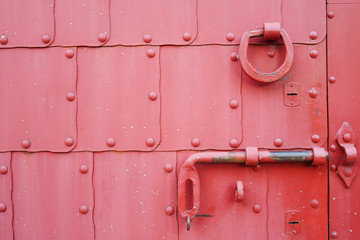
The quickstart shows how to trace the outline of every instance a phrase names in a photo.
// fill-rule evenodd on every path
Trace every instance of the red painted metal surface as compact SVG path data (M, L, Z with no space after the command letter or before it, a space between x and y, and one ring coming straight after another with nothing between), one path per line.
M111 27L111 36L109 42L105 45L142 45L146 44L165 45L171 44L182 45L190 44L197 36L197 1L190 0L176 1L160 0L154 1L138 0L136 1L112 1L110 9Z
M116 47L112 48L80 48L78 59L79 70L77 91L79 100L78 113L78 126L79 140L75 150L86 150L96 151L109 150L136 150L149 151L154 149L160 142L160 99L159 86L160 82L159 57L160 52L158 47Z
M265 85L261 85L243 74L242 88L243 128L243 140L240 147L254 146L266 148L308 148L312 146L323 146L327 138L327 112L326 89L326 47L324 42L316 45L294 45L294 59L293 66L287 76L277 82ZM250 61L254 66L258 66L262 72L269 72L281 64L284 55L282 46L265 45L263 46L250 46L248 56ZM287 106L285 98L293 98L294 95L284 95L284 87L292 83L299 85L299 105ZM312 51L316 51L317 55L314 59L310 55ZM315 94L311 93L315 88ZM273 53L269 56L268 52Z
M34 0L30 1L24 0L16 0L12 1L2 1L0 4L0 48L8 48L24 46L25 47L47 47L53 40L55 35L54 22L54 0L50 0L46 1L42 0Z
M11 152L1 153L0 156L0 227L1 231L0 232L0 238L5 240L9 239L13 239L13 228L12 224L13 214L12 189L12 175L11 156Z
M197 15L198 13L198 35L194 43L195 44L239 44L242 34L250 29L261 28L264 22L280 22L283 28L287 29L290 36L294 43L307 43L311 44L320 42L325 38L326 32L326 21L325 16L326 12L326 2L322 0L293 1L289 0L281 0L264 1L260 0L252 1L241 1L233 0L229 1L215 0L198 0ZM316 37L310 37L310 32L315 32Z
M253 1L188 0L178 1L42 0L0 2L0 134L0 239L236 239L360 239L359 203L360 196L358 171L360 124L360 103L358 30L360 26L360 5L358 0L323 0L293 1L289 0ZM252 77L253 73L274 73L285 61L285 72L271 79L271 83L262 83L265 77ZM329 167L320 164L327 161L327 149L330 156ZM258 32L265 37L247 39ZM233 164L231 156L238 156Z
M170 152L138 153L132 152L126 153L107 152L103 153L95 153L94 158L95 162L94 169L94 183L96 204L94 217L96 238L99 239L178 239L178 226L176 218L177 199L176 196L176 152Z
M360 90L358 69L359 63L358 57L360 53L357 38L360 25L359 17L360 11L360 4L328 4L328 25L328 78L329 82L328 86L329 96L329 127L330 165L329 177L330 191L329 196L330 212L329 221L330 225L329 230L333 239L358 239L360 235L360 208L359 204L360 194L359 188L360 184L359 176L354 176L356 173L354 167L359 167L359 157L360 147L359 140L356 140L360 133L360 115L359 108L360 98L359 94ZM353 157L352 162L356 161L350 169L348 165L342 165L347 162L346 153L338 143L344 144L346 140L350 142L356 141L357 158ZM336 139L339 130L345 121L353 128L354 133L347 131ZM341 179L354 178L351 185L347 184ZM346 132L351 135L345 137Z
M60 1L56 1L55 12L55 24L56 34L55 39L52 45L63 46L98 46L104 44L110 36L110 16L109 10L110 0L86 0L80 1L62 0Z
M242 138L241 115L242 110L241 103L241 72L238 61L231 60L231 54L237 51L237 47L211 46L204 47L188 47L184 48L174 47L163 47L161 51L161 85L162 95L161 115L162 139L159 149L165 150L192 149L227 149L236 148L240 143Z
M13 220L15 239L94 239L93 209L94 203L94 190L92 184L93 162L93 153L70 153L66 154L41 152L43 153L12 153L13 188L12 197L14 205L14 218Z
M0 72L0 113L3 117L0 120L0 126L2 137L0 141L0 151L57 151L66 152L71 150L77 141L76 120L77 99L69 100L68 95L72 93L76 93L76 56L70 58L66 56L67 51L73 51L75 56L76 49L53 48L43 49L19 49L7 49L1 50L0 61L2 68Z

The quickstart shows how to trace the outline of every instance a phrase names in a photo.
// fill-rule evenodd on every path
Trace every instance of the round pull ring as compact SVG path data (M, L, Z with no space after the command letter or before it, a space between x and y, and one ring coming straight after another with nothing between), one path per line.
M280 37L283 43L285 50L285 57L284 61L281 66L274 71L270 73L262 73L259 69L255 69L248 60L247 55L248 47L250 38L258 37L262 37L266 34L266 30L257 30L245 32L242 37L240 46L239 51L239 55L241 66L244 72L251 78L259 82L266 83L270 83L275 82L281 79L288 74L291 68L293 61L293 46L289 36L285 30L282 27L280 30Z

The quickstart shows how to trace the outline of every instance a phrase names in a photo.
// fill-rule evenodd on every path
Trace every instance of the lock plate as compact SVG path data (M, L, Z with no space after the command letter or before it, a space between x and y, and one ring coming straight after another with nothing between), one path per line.
M299 105L300 103L300 96L299 98L300 90L300 84L296 82L291 82L284 84L284 104L285 106L294 107Z
M301 233L302 232L303 214L302 212L295 210L291 210L293 211L288 211L285 216L285 229L287 234L292 235L297 235Z

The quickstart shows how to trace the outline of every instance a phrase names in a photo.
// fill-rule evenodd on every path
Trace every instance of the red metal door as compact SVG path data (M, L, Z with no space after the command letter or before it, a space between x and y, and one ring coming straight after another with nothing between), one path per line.
M357 30L360 26L360 6L358 1L331 0L329 4L322 0L291 1L287 0L251 1L239 0L129 1L92 0L76 1L33 1L16 0L0 3L0 62L2 67L0 73L0 239L305 239L359 239L358 225L359 199L357 172L357 137L360 133L358 66Z

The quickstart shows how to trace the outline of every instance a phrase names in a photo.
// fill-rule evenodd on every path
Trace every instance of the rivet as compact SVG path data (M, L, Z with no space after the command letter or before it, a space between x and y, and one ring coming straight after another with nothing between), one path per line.
M200 139L198 138L193 138L191 142L192 146L197 147L200 145Z
M321 142L320 141L320 136L316 134L314 134L311 138L312 142L317 143Z
M338 237L338 233L335 231L334 231L331 233L331 237L335 239Z
M226 35L226 39L230 42L234 41L235 37L235 34L231 32Z
M22 141L22 147L26 149L27 149L31 146L31 142L28 140L26 139Z
M66 99L69 101L73 101L75 98L75 94L72 92L68 92L66 96Z
M150 147L154 146L155 142L155 139L153 138L148 138L146 141L146 145Z
M292 216L295 216L295 212L292 212Z
M258 166L254 166L252 167L253 171L258 172L260 171L260 165L256 165Z
M350 133L347 133L343 135L343 140L346 142L351 142L352 141L352 137Z
M334 152L338 150L337 149L336 145L332 144L330 147L330 151Z
M183 35L183 39L186 41L190 41L191 39L191 34L189 32L185 32Z
M351 176L353 172L351 168L350 167L346 167L343 171L343 172L346 177L350 177Z
M87 173L89 169L87 165L81 165L79 170L82 174L86 174Z
M276 138L274 141L274 145L277 147L281 147L283 144L283 140L280 138Z
M310 39L314 40L317 39L318 35L317 32L313 31L312 30L309 34Z
M232 61L237 61L239 59L238 54L237 52L232 52L230 56Z
M319 202L318 200L314 199L313 199L311 203L311 207L314 208L318 208L320 203Z
M147 51L147 55L149 58L153 58L155 55L155 51L152 49L148 49Z
M116 142L114 138L108 138L106 142L107 146L111 147L115 146Z
M330 170L334 172L337 170L337 166L334 164L333 164L330 166Z
M166 165L165 163L164 170L169 173L172 172L173 168L172 164L168 163Z
M269 49L271 50L268 50L267 55L268 57L273 58L275 55L275 51L273 49Z
M70 147L71 146L75 143L74 142L73 138L69 137L65 139L65 145Z
M69 49L65 51L65 56L68 58L72 58L74 55L74 51L71 49Z
M234 99L232 100L231 100L229 104L232 109L236 109L239 105L238 101Z
M328 17L328 18L332 19L334 16L334 12L333 11L329 11L327 15Z
M239 144L239 141L238 140L234 138L235 139L231 139L229 143L229 144L232 148L236 148Z
M98 40L101 42L105 42L107 39L107 34L105 33L100 33L98 36Z
M157 98L157 93L153 91L149 93L148 96L151 101L155 101Z
M310 51L310 55L312 58L316 58L318 55L318 51L314 49Z
M0 206L0 212L5 212L7 208L7 206L3 203L1 201Z
M312 98L316 98L318 95L318 93L316 89L314 88L313 88L309 90L309 96Z
M79 209L80 213L85 214L87 213L89 209L88 208L86 205L81 205Z
M296 230L292 230L292 233L295 234L296 234Z
M261 205L260 204L256 204L253 206L253 210L255 213L259 213L261 210Z
M7 173L8 171L8 169L6 165L2 165L1 167L0 165L0 174L4 174L3 175Z
M152 36L149 34L145 34L143 37L143 41L146 43L150 43L152 40Z
M330 76L329 78L329 82L332 84L335 83L336 79L334 76Z
M4 45L8 43L8 38L4 35L3 34L0 38L0 42L3 46Z
M173 215L174 211L174 208L171 206L167 206L165 209L165 213L168 215Z
M47 44L48 43L50 42L51 38L49 35L45 34L44 34L41 39L43 43Z

